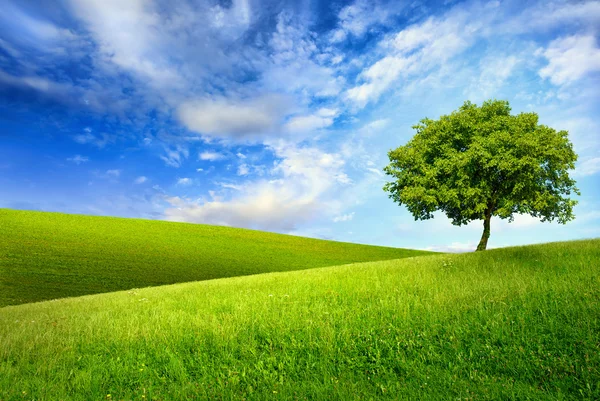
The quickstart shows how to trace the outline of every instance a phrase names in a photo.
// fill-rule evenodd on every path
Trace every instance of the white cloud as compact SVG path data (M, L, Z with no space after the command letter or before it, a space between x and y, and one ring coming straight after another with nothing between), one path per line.
M136 107L134 112L144 113L137 106L158 111L160 118L179 107L183 101L196 98L200 94L215 93L215 88L230 89L236 85L229 80L233 76L238 77L241 71L254 71L265 59L264 50L247 44L241 40L257 15L264 11L259 8L253 9L249 0L231 0L227 6L208 1L192 2L181 1L169 3L168 7L154 0L133 0L125 2L117 0L67 0L79 28L84 30L85 40L80 51L91 56L96 73L100 72L116 81L129 80L136 86L132 96ZM89 45L94 44L94 51L90 53Z
M308 132L328 127L332 125L339 112L337 109L321 108L316 113L309 115L293 117L287 122L285 127L289 131L294 133L301 132Z
M341 184L348 185L353 183L352 179L345 173L341 172L342 173L339 173L334 176L336 181Z
M266 86L272 90L279 91L292 92L304 102L309 102L313 96L326 98L336 96L342 91L346 81L343 77L336 74L336 70L332 68L320 65L311 58L302 59L303 58L279 61L263 72L263 78ZM294 80L289 78L294 76Z
M336 65L340 63L344 60L344 56L342 55L337 55L331 58L331 63L334 65Z
M249 173L249 168L247 164L240 164L237 171L237 175L242 176L248 175Z
M193 181L189 178L178 178L177 182L177 186L178 185L186 186L191 184L192 182Z
M63 56L68 46L79 39L73 31L65 29L42 17L37 12L31 13L31 9L28 7L21 8L15 5L22 2L16 2L4 1L0 13L0 25L8 28L2 33L5 38L27 46L35 47L39 51L56 56ZM7 44L5 40L1 40L3 47L13 55L13 56L22 54L13 47Z
M378 100L380 96L403 78L407 82L417 76L426 76L434 69L444 67L449 61L469 48L485 33L484 29L490 23L495 10L493 4L480 5L476 3L469 6L456 6L441 17L431 17L422 22L411 25L399 32L384 39L379 45L384 54L380 59L362 71L359 75L359 83L346 91L345 98L361 109L369 103Z
M95 146L99 148L104 148L107 144L115 142L116 136L105 133L101 133L97 135L93 135L91 128L85 128L83 133L73 136L74 141L80 144L90 144Z
M236 187L237 191L230 200L224 200L218 196L211 199L198 201L176 197L166 199L173 206L165 211L165 217L170 220L184 221L253 228L272 231L289 232L295 230L298 225L316 220L321 216L332 215L340 208L340 203L332 200L334 189L341 185L345 175L342 170L345 163L338 154L327 153L315 148L284 144L280 144L271 148L279 160L270 172L272 178L253 181Z
M92 111L105 113L110 111L116 115L120 115L128 103L121 92L120 88L107 88L100 86L95 86L90 80L90 87L80 86L76 86L69 82L59 82L46 78L35 75L14 76L0 70L0 83L24 89L37 91L39 94L49 98L56 102L73 107L83 107Z
M242 159L246 159L246 156L243 154L239 152L235 155L239 158Z
M86 133L73 136L73 140L78 143L83 144L89 143L95 140L97 138L90 133L86 132Z
M159 157L163 160L166 165L173 167L180 167L185 159L187 159L189 155L189 150L185 147L181 145L176 145L173 147L165 147L166 154Z
M341 9L338 15L338 28L333 31L329 40L333 43L338 43L343 41L349 36L359 38L378 25L384 25L390 21L390 17L400 12L404 2L391 2L381 6L378 2L363 0L358 0L351 4L346 6Z
M553 84L558 85L568 84L580 79L590 73L600 71L600 50L596 45L596 38L592 35L575 35L557 39L551 42L547 49L542 52L543 56L548 60L549 64L538 72L542 78L548 78Z
M391 120L387 119L377 119L366 124L361 127L358 131L359 135L366 137L370 137L380 132L389 126Z
M530 7L524 7L519 15L506 18L498 23L490 27L490 34L496 33L499 34L518 34L536 32L548 32L560 26L565 26L575 24L581 29L598 27L600 24L600 3L596 1L583 1L579 2L563 1L541 1Z
M111 169L106 171L106 175L110 177L117 178L120 176L121 172L121 170L117 169Z
M30 88L45 93L53 93L58 96L62 96L68 94L72 88L62 84L52 81L51 80L33 75L27 76L17 76L11 75L3 71L0 71L0 82L11 85Z
M576 167L575 171L573 175L577 177L582 177L594 175L600 172L600 157L592 157L584 160L578 163Z
M209 161L214 161L221 160L225 158L225 155L222 154L217 152L211 151L205 151L199 154L199 158L200 160Z
M378 169L371 167L367 167L366 170L376 175L376 176L383 177L384 175L382 171Z
M331 42L336 43L343 42L347 37L345 30L340 28L333 31L332 31L330 39Z
M343 174L342 169L345 163L339 154L331 153L327 153L313 147L305 147L285 146L275 147L276 155L282 159L274 167L273 172L282 174L285 179L294 179L296 182L305 187L308 195L316 196L328 189L336 182L345 183L345 178Z
M178 116L181 122L189 129L204 135L224 138L245 139L270 133L280 122L286 112L287 106L287 101L279 96L271 95L250 100L238 101L223 99L205 99L183 103L178 110Z
M220 30L228 29L232 31L236 31L244 30L250 25L252 18L252 11L248 0L235 0L231 2L230 6L225 8L218 4L211 9L212 13L212 23L214 27Z
M241 185L239 185L228 183L221 183L223 182L217 184L223 188L230 189L234 190L239 191L243 190L245 188Z
M71 0L71 5L76 14L93 34L99 47L99 51L103 59L146 79L154 86L163 87L182 85L182 79L178 72L170 65L168 58L161 56L160 51L165 45L165 40L168 36L165 26L161 24L160 13L154 9L152 3L144 0L135 0L124 2L117 0L91 0L81 1Z
M418 51L421 64L425 67L445 61L460 53L474 43L474 36L482 29L482 21L470 21L474 10L467 10L457 9L450 12L442 18L430 18L421 24L413 25L399 32L394 38L391 44L400 54L405 56L411 52Z
M72 162L78 165L89 161L89 158L84 156L78 155L76 155L72 157L66 159L67 161Z
M271 231L290 231L294 229L299 221L307 221L312 219L319 213L320 205L315 199L300 197L289 188L261 182L257 185L248 189L240 196L228 201L215 200L202 203L198 203L178 198L166 198L173 207L165 210L165 217L169 220L193 222L240 227L255 228Z
M141 177L137 177L134 181L135 184L140 184L144 183L148 181L148 178L144 176L139 176Z
M586 212L579 214L579 212L576 216L576 218L575 222L580 224L584 224L589 222L591 221L600 220L600 210L593 210L591 211Z
M274 92L293 93L300 104L309 104L314 96L326 98L336 96L341 92L345 83L344 77L340 75L336 69L324 65L326 60L330 58L331 54L321 51L316 40L317 35L307 29L307 24L293 20L287 13L282 13L278 16L276 29L271 36L269 43L272 52L262 74L262 82L267 89Z
M377 100L391 85L400 75L403 70L408 70L408 67L415 62L413 55L406 58L393 56L389 56L380 60L364 71L361 75L366 82L362 84L349 89L346 93L346 97L360 107L364 107L371 101Z
M342 222L351 221L353 218L355 213L353 212L346 214L337 216L333 218L333 222Z
M499 55L495 54L486 57L481 60L479 64L480 74L472 80L471 84L465 91L467 98L472 101L479 102L494 97L511 75L521 60L515 55Z

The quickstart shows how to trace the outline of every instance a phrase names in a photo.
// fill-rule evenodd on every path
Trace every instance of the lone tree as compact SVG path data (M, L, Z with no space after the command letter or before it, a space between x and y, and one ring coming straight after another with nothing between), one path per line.
M416 130L415 136L405 145L389 151L390 164L384 168L386 174L392 176L394 180L385 184L384 189L394 201L407 207L416 220L432 219L435 210L443 211L454 225L460 226L474 220L483 220L484 229L477 251L485 250L490 234L490 222L493 215L513 222L514 214L529 214L544 221L556 220L563 224L574 219L573 207L577 202L568 198L571 192L580 194L573 179L569 177L568 170L573 169L577 156L574 152L566 131L557 131L547 126L538 124L538 117L536 113L509 114L511 110L508 101L488 100L480 107L468 101L457 111L434 120L426 118L412 128Z

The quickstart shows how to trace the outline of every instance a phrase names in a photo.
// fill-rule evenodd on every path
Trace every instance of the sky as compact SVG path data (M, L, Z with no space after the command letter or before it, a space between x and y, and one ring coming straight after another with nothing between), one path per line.
M478 104L490 98L509 100L513 113L538 112L541 124L567 131L579 158L572 174L581 192L573 221L563 226L519 214L513 222L492 219L489 248L600 236L600 1L446 1L442 2L362 1L179 0L3 0L0 10L0 207L216 224L358 243L447 251L474 250L483 229L481 220L457 228L440 212L431 220L417 222L405 208L392 202L382 188L387 180L381 169L390 162L386 152L406 143L415 133L412 127L425 117L435 119L460 107L467 99Z

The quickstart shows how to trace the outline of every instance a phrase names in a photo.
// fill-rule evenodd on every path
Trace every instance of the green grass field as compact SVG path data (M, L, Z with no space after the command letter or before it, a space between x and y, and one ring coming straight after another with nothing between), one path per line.
M234 228L158 221L49 213L0 209L0 306L143 287L279 271L288 271L358 262L384 260L427 254L429 252L327 241Z
M600 400L600 240L581 241L501 249L462 255L437 255L188 283L0 308L0 400L181 400L185 399L308 400L400 399L479 400Z

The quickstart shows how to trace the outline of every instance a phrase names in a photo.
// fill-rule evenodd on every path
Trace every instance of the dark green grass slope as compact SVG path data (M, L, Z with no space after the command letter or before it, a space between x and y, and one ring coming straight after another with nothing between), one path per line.
M182 284L0 308L0 400L181 400L185 399L234 400L600 400L600 239L495 250L465 255L439 255Z
M425 254L429 252L327 241L234 228L134 219L128 219L0 209L0 306L150 286L279 271L287 271L357 262L393 259Z

